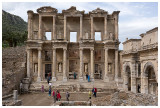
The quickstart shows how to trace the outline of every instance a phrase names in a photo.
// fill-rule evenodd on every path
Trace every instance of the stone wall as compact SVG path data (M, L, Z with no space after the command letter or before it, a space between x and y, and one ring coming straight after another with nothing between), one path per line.
M2 84L2 91L3 95L5 95L11 93L12 93L13 88L14 89L19 89L19 84L22 79L26 76L26 57L25 46L20 46L22 47L18 47L12 48L14 47L2 49L2 81L3 79Z

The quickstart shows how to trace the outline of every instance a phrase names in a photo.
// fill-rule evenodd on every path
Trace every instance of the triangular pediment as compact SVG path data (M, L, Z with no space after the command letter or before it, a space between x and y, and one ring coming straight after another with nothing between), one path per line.
M94 10L89 13L106 13L108 12L102 9L98 8Z
M45 7L41 7L37 9L37 12L40 13L57 13L57 9L49 6L43 6Z
M84 12L85 11L80 11L75 8L77 7L71 6L69 9L61 11L63 12L61 13L65 13L76 14L83 14Z

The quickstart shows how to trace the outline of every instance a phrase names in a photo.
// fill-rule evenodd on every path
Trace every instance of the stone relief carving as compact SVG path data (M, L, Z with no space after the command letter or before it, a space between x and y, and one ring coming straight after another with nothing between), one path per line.
M98 8L90 12L93 13L103 13L108 12L102 9Z

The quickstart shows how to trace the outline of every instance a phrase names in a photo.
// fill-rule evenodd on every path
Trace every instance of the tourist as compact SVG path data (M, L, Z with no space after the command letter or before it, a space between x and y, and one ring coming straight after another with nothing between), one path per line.
M86 73L86 80L88 80L88 73Z
M52 84L53 83L49 82L49 89L51 89Z
M53 95L54 103L56 102L56 94L53 89L52 97Z
M70 92L66 92L66 101L69 101L70 94L68 93Z
M140 93L140 84L138 84L138 93Z
M91 98L91 91L89 91L89 101Z
M50 71L48 75L49 77L49 82L51 79L51 73Z
M58 92L57 90L57 100L60 101L61 97L59 90Z
M94 96L96 97L97 92L97 88L94 88Z
M76 73L74 71L74 79L76 79Z
M49 81L49 76L47 76L47 81L49 85L50 79Z
M92 93L94 96L94 88L93 86Z
M51 89L49 89L49 98L51 95Z
M44 91L44 85L42 85L41 90L43 93Z
M20 85L20 94L22 94L23 90L23 84L21 80Z

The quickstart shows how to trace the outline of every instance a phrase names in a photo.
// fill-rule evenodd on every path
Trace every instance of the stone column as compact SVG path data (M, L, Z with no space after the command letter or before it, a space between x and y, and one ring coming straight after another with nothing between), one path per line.
M92 82L93 80L94 82L94 49L90 49L91 53L91 59L90 57L91 61L91 77L90 77Z
M83 49L79 49L80 51L80 70L79 77L79 81L83 81Z
M105 16L104 19L104 39L107 39L107 16Z
M93 16L91 16L91 39L94 39L94 37L93 34L94 36L93 30L94 32L93 27Z
M52 36L53 34L52 39L52 40L56 39L55 30L55 22L56 16L53 16L53 31Z
M115 40L118 40L118 15L116 15L115 18Z
M66 64L67 60L67 56L66 53L67 49L64 48L63 51L63 81L67 81L66 70L67 66L67 62Z
M118 49L115 49L115 81L118 81L118 75L119 69L118 56Z
M38 39L41 40L42 38L42 17L43 16L39 15L39 34Z
M31 49L27 49L27 77L30 78L30 73L31 69L30 71L31 66L29 65L31 65L30 61L31 53Z
M56 81L56 75L55 77L56 71L56 49L53 48L53 52L52 65L52 81Z
M82 24L83 18L84 17L80 16L80 41L83 37L82 36L83 31L82 33L83 30L82 29Z
M104 82L109 82L108 73L108 48L105 48L105 69Z
M29 11L27 12L28 14L28 40L32 39L32 21L33 15L33 11Z
M18 91L17 90L13 90L13 99L14 101L18 100Z
M41 80L41 71L42 63L41 52L41 48L39 48L38 51L38 73L37 82L40 82Z
M131 91L135 93L136 93L137 89L136 91L136 71L135 64L136 66L135 62L132 62L131 73Z
M66 40L66 30L67 18L68 17L64 16L64 40Z

